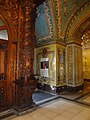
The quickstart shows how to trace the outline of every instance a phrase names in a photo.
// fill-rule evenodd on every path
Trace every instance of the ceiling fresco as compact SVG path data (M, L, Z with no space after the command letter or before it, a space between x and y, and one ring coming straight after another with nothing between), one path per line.
M44 2L38 7L37 8L37 15L36 24L35 22L36 28L35 26L36 32L37 44L43 44L47 42L54 41L58 41L65 42L65 37L66 37L70 34L71 34L72 31L71 26L73 26L75 22L79 20L82 15L82 11L84 11L90 9L90 5L87 3L90 3L90 0L72 0L74 1L70 0L47 0ZM80 23L79 24L80 26Z

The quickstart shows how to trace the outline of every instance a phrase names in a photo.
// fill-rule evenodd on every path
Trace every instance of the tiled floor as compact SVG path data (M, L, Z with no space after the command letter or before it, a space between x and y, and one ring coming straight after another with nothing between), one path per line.
M48 102L48 103L41 106L35 110L31 112L29 112L23 115L21 115L12 119L13 120L90 120L90 108L88 107L86 107L82 105L75 103L74 102L63 99L59 98L61 99L58 99L52 102Z

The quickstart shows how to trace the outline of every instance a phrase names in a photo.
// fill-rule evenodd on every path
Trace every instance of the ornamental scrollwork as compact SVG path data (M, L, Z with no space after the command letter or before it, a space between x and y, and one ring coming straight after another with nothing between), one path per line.
M19 4L16 2L18 1L12 2L11 1L7 3L4 5L4 8L8 16L11 20L15 28L19 27L18 26L18 20L19 8Z

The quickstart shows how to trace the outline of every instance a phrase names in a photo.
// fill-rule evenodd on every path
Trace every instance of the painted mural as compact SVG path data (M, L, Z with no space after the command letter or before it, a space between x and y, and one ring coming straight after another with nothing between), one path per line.
M44 37L44 36L49 34L48 25L46 19L46 17L44 11L44 5L45 4L41 5L37 8L37 13L36 26L36 34L37 38Z
M51 11L50 11L48 2L47 1L45 2L38 7L37 8L37 12L36 10L37 16L35 24L35 29L36 33L37 43L44 42L42 41L49 39L47 38L52 38L53 34L53 27L52 20Z

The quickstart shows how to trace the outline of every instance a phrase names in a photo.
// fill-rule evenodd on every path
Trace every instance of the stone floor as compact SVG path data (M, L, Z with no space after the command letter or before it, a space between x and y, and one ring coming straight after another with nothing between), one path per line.
M83 105L78 104L74 102L60 98L59 99L49 102L40 106L35 110L31 112L28 111L28 112L19 116L14 116L14 118L4 119L2 120L90 120L90 107L87 107Z
M82 101L89 103L87 104L90 104L90 96L86 98Z
M84 89L74 93L66 91L63 92L59 94L60 97L66 99L71 100L75 102L80 102L78 103L84 104L88 106L89 105L90 107L90 82L85 81L84 85Z

